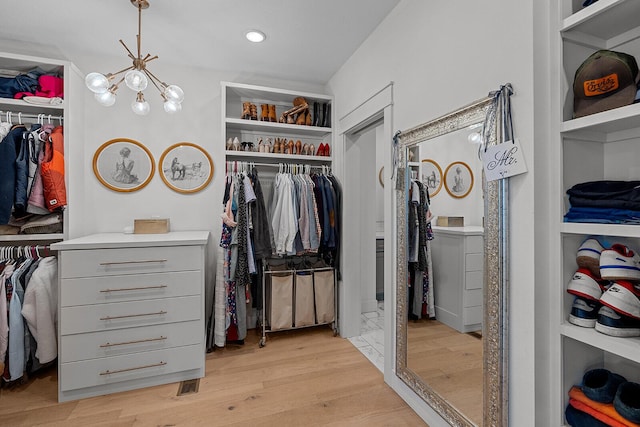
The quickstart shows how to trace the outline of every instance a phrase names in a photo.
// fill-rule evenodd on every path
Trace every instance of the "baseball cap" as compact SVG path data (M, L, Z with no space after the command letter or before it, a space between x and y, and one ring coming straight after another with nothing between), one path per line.
M588 57L576 71L573 85L574 97L574 117L580 117L627 105L632 104L636 98L637 86L639 78L639 70L635 58L629 54L607 50L599 50Z

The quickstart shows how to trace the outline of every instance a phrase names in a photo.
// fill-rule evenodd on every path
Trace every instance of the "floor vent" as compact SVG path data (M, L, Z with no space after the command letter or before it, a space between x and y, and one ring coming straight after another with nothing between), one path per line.
M480 332L470 332L467 334L473 337L478 339L482 339L482 333Z
M187 380L180 383L178 391L177 396L181 396L187 394L197 393L199 388L199 383L200 379L193 379L191 380Z

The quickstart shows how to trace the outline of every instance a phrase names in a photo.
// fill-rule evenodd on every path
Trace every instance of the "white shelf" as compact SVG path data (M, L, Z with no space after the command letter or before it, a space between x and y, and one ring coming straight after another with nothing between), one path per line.
M562 223L560 229L563 234L594 235L622 237L640 238L640 225L616 224L576 223Z
M226 121L227 129L252 131L259 132L267 132L272 133L285 132L291 134L313 136L323 136L330 133L333 129L326 127L300 125L254 120L227 118Z
M562 21L560 31L566 37L571 33L583 35L603 41L603 47L611 49L616 45L621 44L634 38L638 24L640 13L640 3L636 0L599 0L599 1L577 12Z
M614 337L597 332L594 328L586 328L573 325L569 323L565 323L560 328L561 334L565 337L571 338L578 341L607 352L615 354L630 360L636 363L640 363L640 338L633 337L633 338Z
M52 234L30 234L8 235L0 235L0 242L25 242L48 241L63 240L64 237L62 233L56 233Z
M560 126L560 132L567 136L587 136L591 133L597 133L601 134L624 131L640 127L640 103L629 105L574 119L563 122Z
M313 100L329 102L333 99L330 96L314 93L282 89L277 89L268 87L245 84L226 82L222 82L222 86L227 88L227 97L234 96L241 99L254 100L262 100L277 104L291 104L292 100L297 97L304 97L308 102Z
M245 161L276 160L276 164L279 161L285 163L291 163L292 161L315 162L331 163L333 157L327 156L295 155L293 154L266 153L228 150L227 149L226 154L227 159L241 158Z
M56 116L63 115L65 105L64 103L56 105L41 105L31 104L21 99L4 98L0 98L0 109L4 114L7 111L11 111L15 113L19 112L33 114L43 113L45 111L53 116ZM13 121L18 124L18 118L14 113Z

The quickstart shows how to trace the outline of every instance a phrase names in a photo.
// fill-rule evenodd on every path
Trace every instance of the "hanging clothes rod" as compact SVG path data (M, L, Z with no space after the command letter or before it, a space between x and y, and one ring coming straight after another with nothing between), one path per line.
M243 165L250 166L250 165L255 166L271 167L278 168L284 165L303 166L318 169L322 169L323 167L326 169L330 169L330 166L326 165L312 165L305 163L293 163L289 162L271 163L251 162L241 161L243 162L237 161L227 161L226 164L232 166L239 166Z
M301 165L307 167L320 169L324 166L320 165L311 165L304 163L290 163L286 162L278 163L272 164L274 163L266 163L250 162L246 162L247 164L256 166L273 167L277 168L281 166L282 164L287 165ZM325 168L328 168L328 165L324 165Z
M11 111L0 110L0 121L4 120L6 122L13 124L23 124L23 120L28 119L36 119L37 123L52 123L52 120L57 120L61 123L65 118L61 115L56 116L49 114L38 114L26 113Z

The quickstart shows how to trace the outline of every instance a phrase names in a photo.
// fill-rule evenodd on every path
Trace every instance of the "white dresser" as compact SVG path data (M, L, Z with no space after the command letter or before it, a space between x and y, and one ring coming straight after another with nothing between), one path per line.
M433 226L434 238L431 242L431 247L434 281L434 292L436 315L436 319L449 326L463 333L482 330L483 305L484 251L483 227L477 226L453 227L443 227Z
M59 402L197 378L204 377L205 347L204 290L205 252L209 231L190 231L161 234L136 234L108 233L96 234L52 244L51 248L59 253L58 372Z

